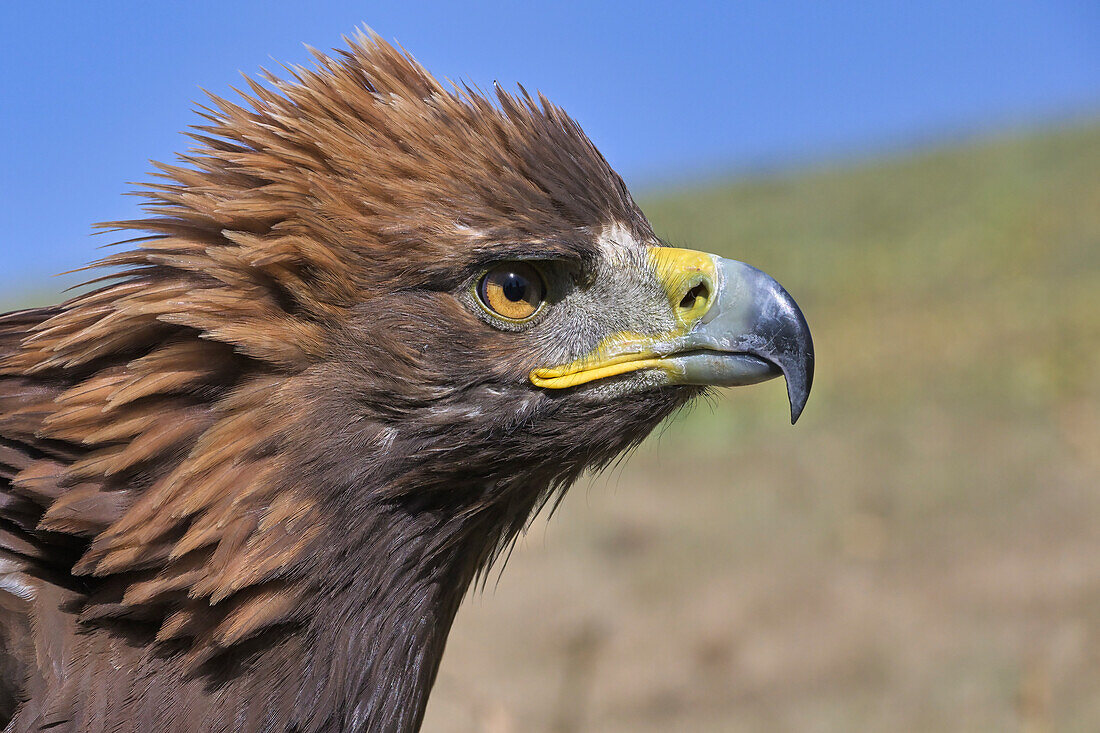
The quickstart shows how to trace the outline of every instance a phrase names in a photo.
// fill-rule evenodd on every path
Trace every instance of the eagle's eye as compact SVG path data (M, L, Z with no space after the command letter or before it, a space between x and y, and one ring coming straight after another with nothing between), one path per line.
M544 300L545 288L542 277L533 266L520 262L510 262L496 265L485 274L480 281L477 289L478 297L488 310L497 316L512 321L525 321L537 313Z

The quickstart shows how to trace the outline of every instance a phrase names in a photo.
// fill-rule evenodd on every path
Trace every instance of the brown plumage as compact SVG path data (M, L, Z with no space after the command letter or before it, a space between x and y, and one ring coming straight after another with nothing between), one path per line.
M407 56L374 37L358 36L334 58L318 54L316 70L290 69L292 80L250 81L242 105L216 98L192 136L199 145L146 188L149 218L112 224L142 235L98 264L110 268L97 289L57 306L0 316L0 713L11 731L410 731L418 728L451 621L469 584L524 528L533 513L585 470L605 464L699 391L699 385L666 383L648 368L562 390L535 387L533 370L585 358L618 332L668 332L676 322L643 252L660 244L620 180L572 120L544 99L445 88ZM529 324L500 319L476 300L477 279L497 262L538 262L547 300Z

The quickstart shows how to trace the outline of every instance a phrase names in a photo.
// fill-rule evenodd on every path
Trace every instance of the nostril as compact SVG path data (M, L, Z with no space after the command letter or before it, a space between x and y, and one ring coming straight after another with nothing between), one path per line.
M705 303L709 297L709 289L705 283L699 283L688 291L684 296L680 303L680 308L685 309L693 309L700 298Z

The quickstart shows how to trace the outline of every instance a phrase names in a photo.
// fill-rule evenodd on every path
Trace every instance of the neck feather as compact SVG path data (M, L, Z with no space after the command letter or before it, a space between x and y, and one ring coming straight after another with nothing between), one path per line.
M333 730L413 732L419 729L450 629L462 599L478 572L512 531L508 517L491 510L463 516L461 512L397 503L377 506L357 523L348 514L341 541L335 538L323 559L326 583L315 598L313 617L305 632L310 641L312 680L320 708L334 711Z

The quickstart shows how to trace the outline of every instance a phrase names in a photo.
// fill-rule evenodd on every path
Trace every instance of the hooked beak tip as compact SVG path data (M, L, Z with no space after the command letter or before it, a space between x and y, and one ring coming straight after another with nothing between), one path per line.
M791 380L787 378L788 399L789 399L791 414L791 424L795 425L803 412L808 400L812 378L812 367L809 376L804 385L793 385Z

